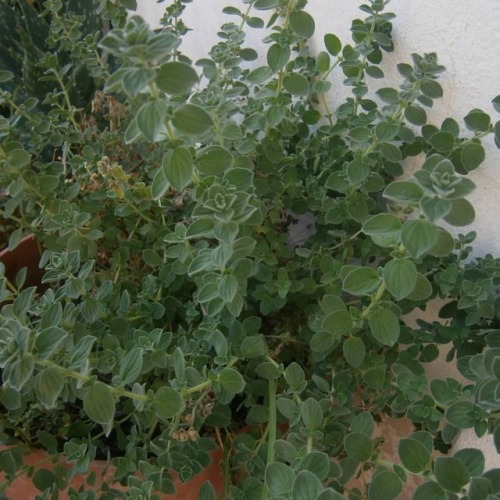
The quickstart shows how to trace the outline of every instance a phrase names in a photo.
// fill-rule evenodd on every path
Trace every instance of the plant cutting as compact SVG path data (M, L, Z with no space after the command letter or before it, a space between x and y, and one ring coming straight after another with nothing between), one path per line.
M41 248L42 287L25 286L25 271L0 281L1 442L9 447L0 453L3 487L26 474L46 499L66 488L71 498L156 498L175 493L174 477L188 483L214 460L213 450L222 450L223 490L218 490L209 478L199 489L199 498L293 499L491 499L500 496L500 469L485 470L483 454L475 448L449 452L459 430L469 428L500 447L498 302L495 295L500 266L493 256L469 262L474 233L456 235L449 227L464 228L474 220L474 210L467 198L475 186L466 175L480 166L486 156L481 140L491 134L500 145L500 121L475 108L460 123L450 116L440 124L429 124L426 109L437 103L444 93L437 77L443 70L435 54L412 55L398 66L402 81L394 88L384 79L383 54L393 50L392 19L384 1L371 0L360 6L363 17L352 21L352 41L343 43L334 33L324 36L324 50L312 55L307 46L316 26L304 0L247 0L224 9L229 21L219 29L220 40L203 60L193 61L182 50L185 1L177 0L166 8L161 30L153 31L140 17L124 15L131 1L99 2L94 11L108 21L87 32L86 11L65 17L62 3L46 0L39 5L48 32L36 65L46 89L40 97L5 63L1 72L0 214L11 231L8 246L13 250L26 234L34 235ZM470 383L426 379L426 367L443 349ZM407 327L402 316L425 307L437 298L444 300L441 322L421 322L418 329ZM384 434L375 430L388 419L409 424L390 457L383 454ZM340 103L330 104L331 74L340 71L351 94ZM90 473L84 485L69 486L73 475L86 472L96 457L110 464L105 477ZM245 40L246 30L264 29L264 63ZM32 467L25 456L30 447L45 449L49 466ZM27 3L11 0L11 12L28 21ZM90 97L78 91L82 73L89 77Z

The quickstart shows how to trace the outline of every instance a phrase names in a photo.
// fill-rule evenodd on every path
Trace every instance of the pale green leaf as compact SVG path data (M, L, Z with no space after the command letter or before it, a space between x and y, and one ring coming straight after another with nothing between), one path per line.
M199 79L195 70L188 63L177 61L171 61L161 66L157 72L156 81L158 88L162 91L172 95L179 95L188 93L194 85L198 83Z
M383 278L387 288L396 299L399 300L409 295L415 287L417 280L417 271L414 261L407 259L393 259L384 266Z
M213 121L207 111L197 105L189 104L185 104L176 109L172 122L175 127L180 131L190 135L199 135L203 133L213 126Z
M94 421L104 426L107 436L110 433L115 413L115 398L109 386L101 382L95 382L85 391L83 399L83 408L86 414Z
M370 331L375 339L383 345L392 346L397 342L400 332L399 320L395 313L388 309L379 309L370 315L369 320Z

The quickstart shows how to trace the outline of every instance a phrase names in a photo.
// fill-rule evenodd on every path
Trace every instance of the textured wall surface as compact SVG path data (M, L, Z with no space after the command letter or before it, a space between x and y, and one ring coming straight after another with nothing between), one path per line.
M439 126L444 118L451 116L463 125L462 119L472 108L480 108L489 113L496 122L500 117L491 106L491 99L500 94L500 57L498 53L500 45L500 0L392 0L387 10L394 12L397 16L393 23L393 33L396 49L392 54L385 55L383 66L386 76L386 80L373 80L374 88L399 85L400 79L395 66L401 62L410 62L411 53L437 52L440 62L448 69L439 80L444 89L444 98L436 101L433 110L428 110L429 122ZM500 152L494 145L492 137L488 137L485 143L487 158L484 164L470 176L478 188L469 198L476 210L476 223L459 231L477 230L476 255L480 256L490 252L500 258ZM186 36L183 51L194 59L206 56L212 45L218 41L216 33L221 23L235 21L234 17L221 14L222 7L233 4L244 11L245 5L239 0L194 0L186 9L186 23L193 31ZM351 19L365 15L358 8L359 0L309 0L308 10L316 19L316 33L311 42L312 52L323 50L323 36L327 33L335 33L345 43L351 43L350 30ZM155 27L160 19L165 4L157 4L152 0L139 0L139 13ZM333 86L329 100L333 107L345 90L341 89L342 75L338 74L332 77ZM498 466L499 458L489 441L479 443L486 450L488 467ZM474 432L465 432L457 445L464 447L478 445ZM248 41L248 46L258 46L263 35L262 30L251 30L252 36ZM445 376L457 376L452 372L447 372Z

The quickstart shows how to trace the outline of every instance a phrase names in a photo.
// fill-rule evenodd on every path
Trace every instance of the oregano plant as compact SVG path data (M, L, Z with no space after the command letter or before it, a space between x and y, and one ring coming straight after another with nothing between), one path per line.
M500 147L500 122L480 109L433 124L426 113L444 95L438 77L445 70L434 53L412 54L398 66L399 84L385 79L383 57L397 45L387 1L371 0L360 6L363 15L352 21L350 42L328 33L319 52L308 50L316 25L305 0L243 0L223 9L227 18L206 58L194 61L183 50L185 0L167 5L160 30L153 30L133 11L133 1L74 2L9 0L0 5L2 17L21 27L17 32L0 30L0 212L6 250L14 253L25 237L35 237L43 280L29 284L25 267L12 280L4 264L0 270L0 395L1 489L7 495L20 476L28 475L44 499L64 490L73 498L160 498L196 477L213 462L220 462L223 486L209 478L197 491L200 499L454 499L487 500L500 497L500 469L485 470L483 453L477 449L451 450L460 431L468 428L500 449L499 262L493 255L471 261L475 234L466 230L476 214L467 198L476 186L467 176L485 161L482 139L491 134ZM443 352L464 378L428 379L425 368ZM440 317L408 326L405 315L442 299ZM349 96L334 106L329 103L332 73L341 74ZM74 475L91 471L94 459L108 460L106 474L91 473L79 488L70 484ZM405 428L388 453L384 426ZM248 31L266 28L262 46L254 47L245 39ZM33 467L27 457L30 448L46 449L46 459ZM499 96L492 103L500 111Z

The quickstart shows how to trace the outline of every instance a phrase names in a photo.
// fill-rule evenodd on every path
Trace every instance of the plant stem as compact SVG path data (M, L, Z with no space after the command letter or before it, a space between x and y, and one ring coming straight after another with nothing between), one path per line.
M207 388L212 384L212 380L207 380L203 382L194 386L182 389L181 393L182 393L183 396L189 395L197 392L202 391Z
M277 435L277 412L276 399L277 385L275 379L271 379L268 384L269 402L269 422L268 427L269 431L268 436L267 464L274 462L275 457L274 446ZM262 493L262 499L265 500L268 496L268 490L265 484Z
M37 365L45 367L54 367L63 375L74 379L84 383L89 382L93 377L88 376L67 368L65 368L49 360L37 360L36 363ZM109 389L116 397L127 397L131 399L144 402L149 401L149 397L146 395L138 394L122 389L120 389L104 383Z
M331 247L331 250L334 250L341 247L348 242L353 240L359 236L361 233L362 235L362 230L360 230L358 231L347 239L338 244L333 247Z
M367 308L362 312L361 316L364 320L369 314L371 310L381 299L386 289L386 287L385 282L382 282L377 291L375 295L373 296L371 301Z
M76 121L74 115L74 107L72 106L69 94L62 78L57 70L52 69L52 73L55 75L56 79L60 86L62 90L67 109L70 114L69 118L72 124L76 131L80 131L80 126Z
M170 121L167 120L165 123L167 133L171 141L175 141L176 139L176 137Z

